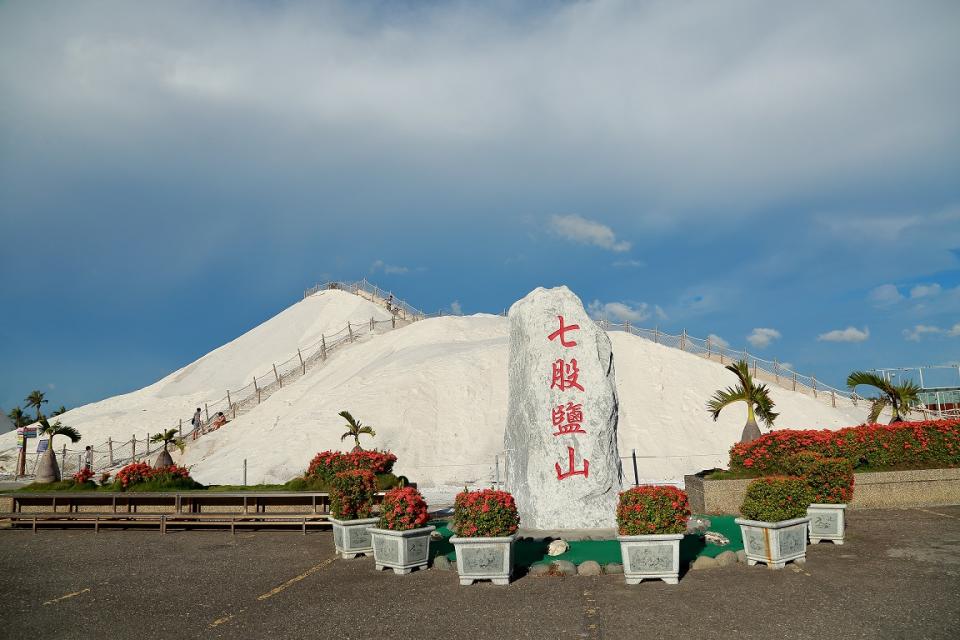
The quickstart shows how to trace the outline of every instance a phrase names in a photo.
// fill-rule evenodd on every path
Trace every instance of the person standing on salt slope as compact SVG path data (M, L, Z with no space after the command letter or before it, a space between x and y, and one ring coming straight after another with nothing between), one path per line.
M195 412L192 419L191 418L191 423L195 430L200 430L202 424L201 409L198 407Z

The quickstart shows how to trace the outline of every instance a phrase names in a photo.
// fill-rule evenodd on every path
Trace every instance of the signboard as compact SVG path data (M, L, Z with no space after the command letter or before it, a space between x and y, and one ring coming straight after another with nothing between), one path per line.
M49 443L49 439L43 439L38 442L36 453L42 453L48 450Z

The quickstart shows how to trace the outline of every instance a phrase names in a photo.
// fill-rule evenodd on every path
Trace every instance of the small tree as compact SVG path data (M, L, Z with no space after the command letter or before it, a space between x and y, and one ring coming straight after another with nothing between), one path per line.
M53 440L55 435L62 435L68 437L72 443L78 443L81 438L80 434L75 428L63 425L58 421L50 424L46 418L41 417L39 421L39 431L38 436L49 436L48 447L40 459L36 476L36 482L41 483L55 482L61 480L61 475L54 451Z
M19 406L15 406L9 413L8 415L16 428L24 427L33 422Z
M52 412L51 413L51 417L56 417L61 415L67 412L67 408L63 405L60 406L60 407Z
M158 456L154 464L154 468L168 467L174 464L171 456L168 450L168 446L172 444L177 447L182 454L186 446L183 440L177 437L177 428L172 428L165 431L152 435L150 441L154 443L163 443L163 449Z
M871 403L868 419L868 423L875 423L884 409L890 407L892 415L890 424L901 422L920 402L919 393L921 388L910 380L896 384L875 373L863 371L854 371L848 376L847 385L853 392L860 385L872 386L880 391L880 395L869 399Z
M748 442L760 437L761 433L757 424L757 416L768 428L772 426L779 414L772 411L775 405L770 396L768 387L764 384L756 385L750 375L748 363L743 359L734 364L729 365L725 368L735 374L739 380L739 384L721 391L717 391L707 404L707 408L716 422L722 409L733 403L742 401L747 404L747 421L741 435L740 442Z
M362 434L370 435L372 437L376 437L376 432L371 426L363 425L360 421L355 419L348 411L342 411L337 414L344 418L347 422L346 426L347 430L341 437L341 441L353 436L355 443L354 451L361 450L359 436Z

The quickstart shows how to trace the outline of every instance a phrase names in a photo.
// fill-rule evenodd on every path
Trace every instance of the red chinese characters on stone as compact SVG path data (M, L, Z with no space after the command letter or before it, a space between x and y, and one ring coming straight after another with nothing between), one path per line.
M583 386L578 383L579 370L576 359L573 359L568 363L562 359L558 359L552 366L552 376L551 389L555 388L564 391L569 388L574 388L584 392Z
M565 326L563 316L558 315L557 317L559 321L559 329L548 335L548 339L552 341L559 337L560 339L560 344L564 347L572 347L577 345L577 342L572 340L567 341L565 337L566 332L580 329L580 326L576 324Z
M582 404L576 404L569 402L565 405L561 404L553 408L551 412L552 424L558 430L552 434L555 436L564 435L575 433L587 433L580 427L583 421Z
M558 481L576 475L583 475L586 479L589 475L589 461L586 459L583 460L583 470L576 470L574 458L575 456L575 452L574 448L568 446L569 468L568 472L563 472L559 463L554 464L556 469Z

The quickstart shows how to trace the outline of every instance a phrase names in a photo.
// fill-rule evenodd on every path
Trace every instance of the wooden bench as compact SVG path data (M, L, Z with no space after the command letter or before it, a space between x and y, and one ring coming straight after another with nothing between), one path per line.
M158 526L161 534L165 534L169 526L186 528L197 527L211 527L230 528L231 533L235 534L236 527L291 526L300 526L305 536L308 526L330 526L328 516L323 514L285 514L281 513L269 514L262 513L256 514L196 514L94 513L77 512L65 513L0 513L0 521L9 521L12 527L29 524L35 534L39 526L47 525L63 527L76 526L91 526L97 534L101 526Z

